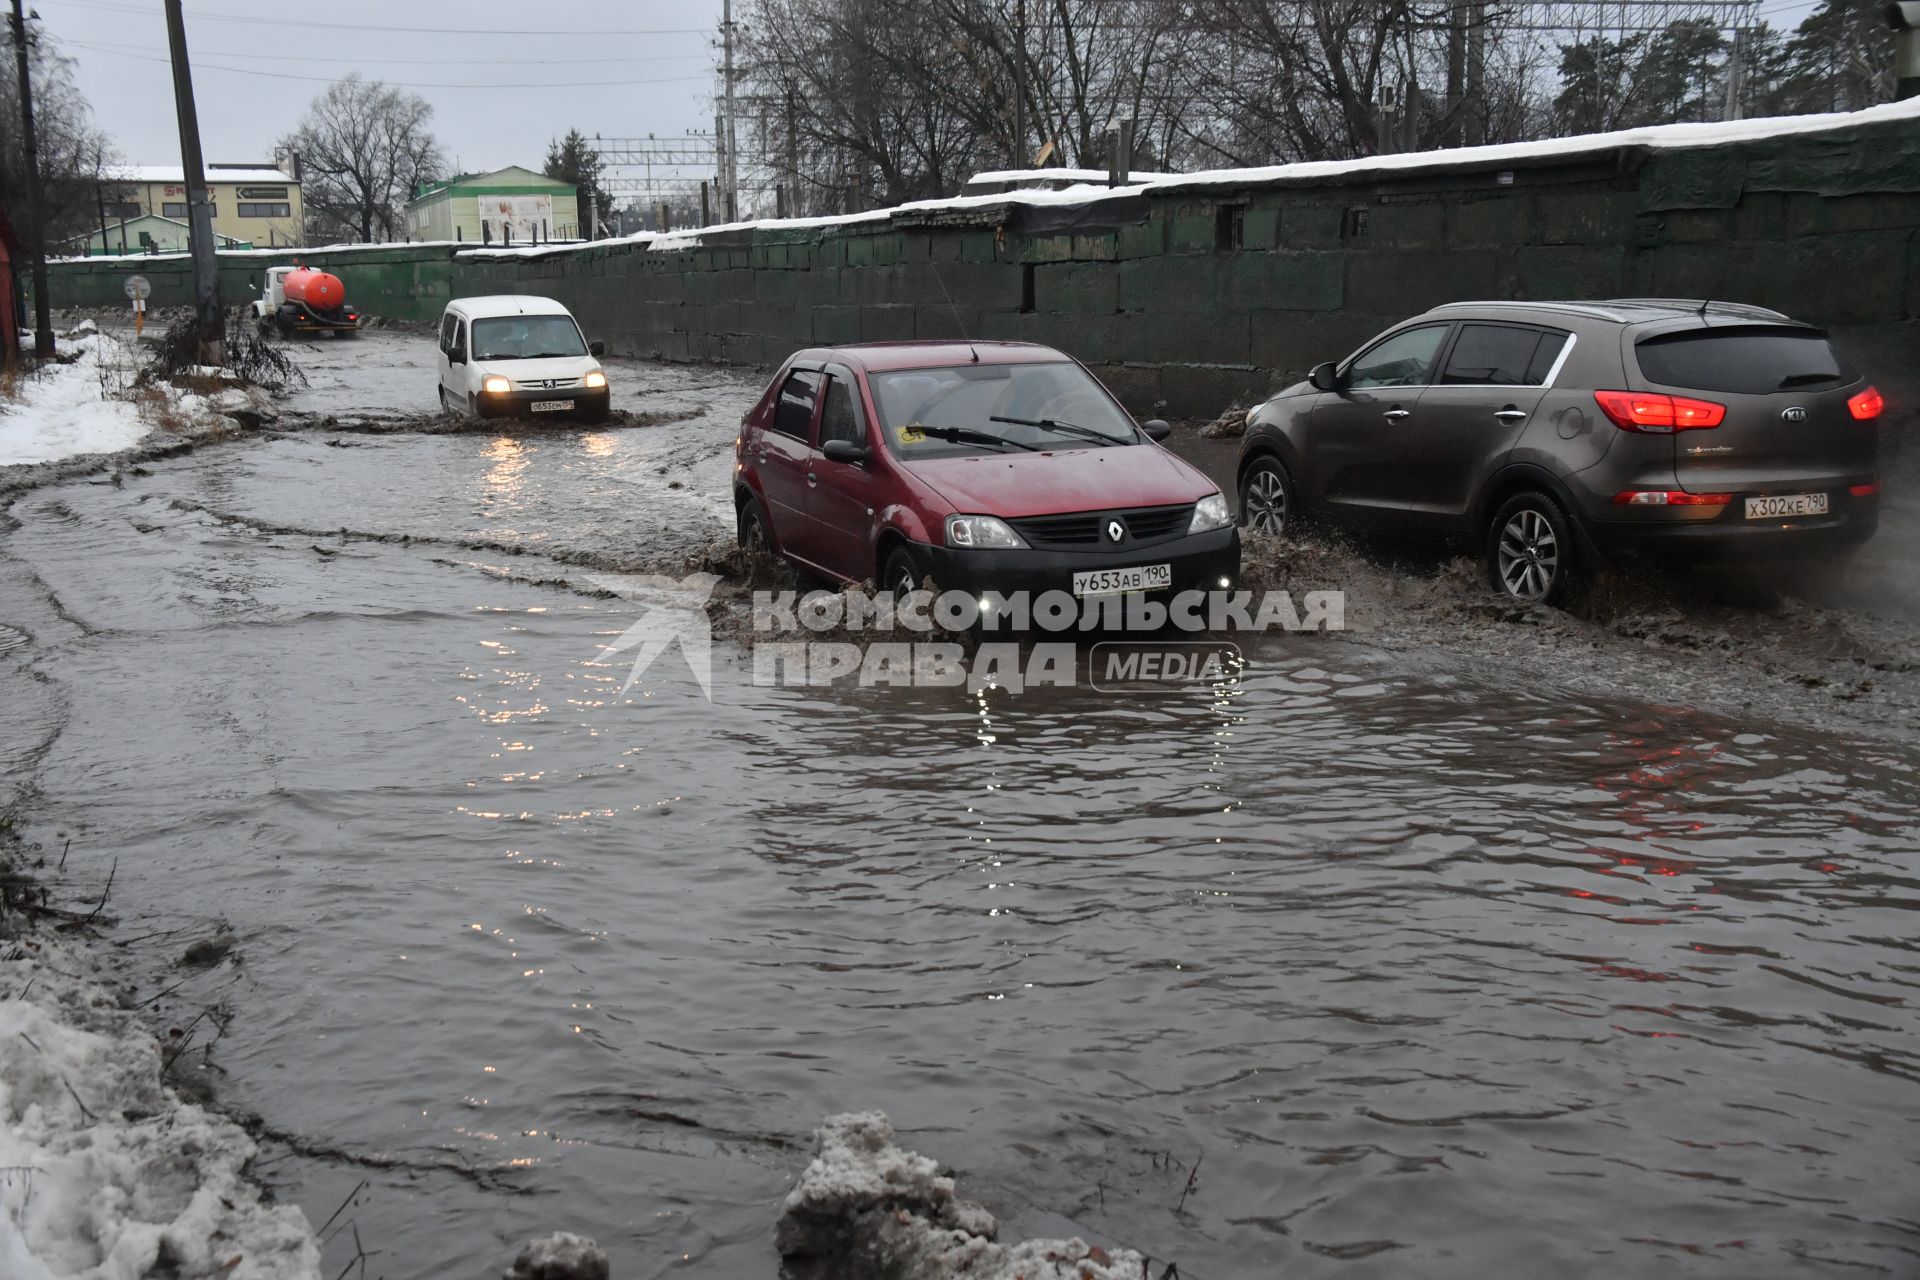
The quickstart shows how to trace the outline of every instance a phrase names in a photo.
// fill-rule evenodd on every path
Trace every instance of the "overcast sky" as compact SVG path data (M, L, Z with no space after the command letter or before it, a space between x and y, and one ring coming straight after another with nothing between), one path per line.
M538 170L549 142L575 126L590 136L671 136L712 129L721 0L222 0L185 0L204 155L209 164L269 161L275 140L292 131L310 101L330 83L354 70L419 92L435 107L434 128L451 164L474 173L517 163ZM78 82L129 164L178 164L179 152L161 0L30 0L42 21L76 62ZM1759 0L1759 17L1791 31L1815 0Z
M434 106L433 126L450 162L469 172L515 164L539 170L549 141L576 126L589 136L678 135L712 127L720 0L238 0L186 0L187 29L205 160L209 163L263 162L327 84L353 71L416 91ZM78 83L128 163L178 164L180 157L161 0L29 0L76 66Z

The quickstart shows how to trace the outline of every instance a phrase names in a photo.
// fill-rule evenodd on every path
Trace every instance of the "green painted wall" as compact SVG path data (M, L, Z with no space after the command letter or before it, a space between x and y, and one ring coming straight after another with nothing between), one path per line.
M1470 298L1710 297L1759 303L1829 326L1908 414L1920 400L1920 134L1905 120L1687 150L1618 149L1523 163L1458 163L1439 153L1430 169L1317 182L1200 188L1087 207L1091 219L1064 227L1060 209L991 204L816 227L771 226L708 235L677 252L613 243L516 258L428 245L297 254L342 276L352 302L371 313L432 323L448 297L505 291L557 296L614 352L674 360L774 365L805 344L966 336L1047 342L1082 358L1137 411L1204 416L1345 354L1385 325L1439 302ZM122 305L125 269L96 262L54 266L55 305ZM225 298L242 300L262 267L297 255L222 255ZM155 283L155 306L188 302L185 258L139 266Z

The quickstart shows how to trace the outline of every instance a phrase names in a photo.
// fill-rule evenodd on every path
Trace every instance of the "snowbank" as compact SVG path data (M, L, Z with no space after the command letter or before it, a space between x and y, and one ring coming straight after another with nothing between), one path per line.
M141 1280L151 1274L236 1280L307 1280L319 1277L319 1254L309 1225L298 1207L267 1205L243 1171L255 1152L252 1140L233 1123L177 1097L161 1083L161 1048L132 1012L124 1010L93 977L90 959L80 947L44 936L0 943L0 1204L0 1275L10 1280Z
M125 345L108 336L86 329L62 345L64 351L77 351L78 358L69 363L43 365L37 373L21 381L19 398L11 402L0 400L0 466L49 462L81 454L114 452L132 447L149 432L133 403L104 397L103 366L133 359Z
M1146 1259L1132 1250L1092 1247L1079 1239L1026 1241L1012 1247L995 1242L999 1224L983 1206L956 1199L954 1179L940 1174L933 1160L895 1146L889 1120L878 1111L833 1116L816 1132L817 1154L786 1199L775 1235L785 1275L805 1280L1136 1280L1147 1271Z

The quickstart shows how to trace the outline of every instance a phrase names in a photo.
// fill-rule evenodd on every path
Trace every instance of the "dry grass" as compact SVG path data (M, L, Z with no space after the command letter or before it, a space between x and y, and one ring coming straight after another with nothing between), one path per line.
M154 429L176 434L188 433L194 426L194 420L181 409L165 386L148 384L132 390L126 396L135 406L139 417Z

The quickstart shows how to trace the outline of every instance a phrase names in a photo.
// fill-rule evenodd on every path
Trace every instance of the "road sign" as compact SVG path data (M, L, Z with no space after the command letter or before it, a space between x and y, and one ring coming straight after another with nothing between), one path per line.
M150 297L151 291L150 281L142 275L135 274L128 277L123 285L127 298L136 301L144 301Z

